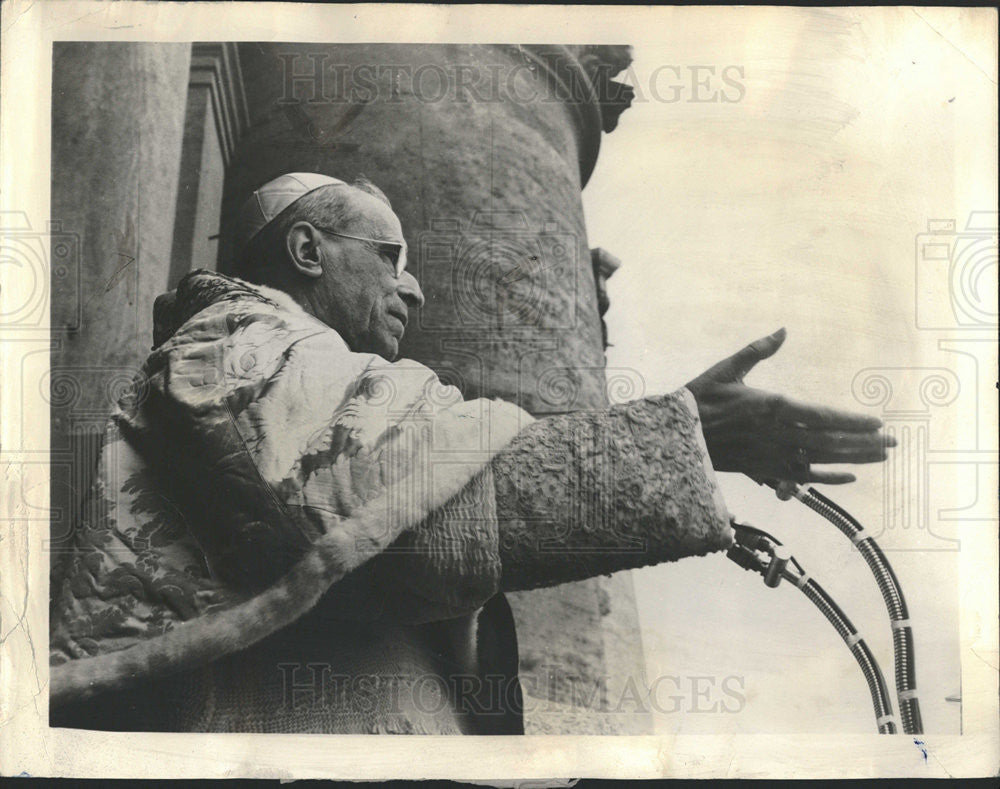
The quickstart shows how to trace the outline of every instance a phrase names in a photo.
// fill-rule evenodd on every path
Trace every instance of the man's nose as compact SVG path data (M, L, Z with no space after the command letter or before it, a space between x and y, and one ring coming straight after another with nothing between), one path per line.
M404 271L399 278L397 286L397 291L400 296L408 306L420 308L425 302L425 299L419 284L413 275L406 271Z

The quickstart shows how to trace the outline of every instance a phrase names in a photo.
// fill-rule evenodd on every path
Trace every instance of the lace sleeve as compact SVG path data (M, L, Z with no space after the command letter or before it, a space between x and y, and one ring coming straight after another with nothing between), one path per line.
M729 520L710 466L693 397L685 388L671 394L639 400L604 410L562 415L539 420L521 431L492 461L496 489L503 591L514 591L552 585L725 549L733 541Z

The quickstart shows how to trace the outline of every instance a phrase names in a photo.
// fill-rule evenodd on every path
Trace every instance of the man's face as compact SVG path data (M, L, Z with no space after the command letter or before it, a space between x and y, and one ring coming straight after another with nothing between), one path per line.
M424 303L423 295L415 278L406 271L396 279L391 248L354 239L345 238L321 231L325 273L317 284L318 316L340 333L353 351L375 353L390 360L397 357L401 339L412 311ZM373 196L359 190L352 190L351 201L356 210L354 219L330 230L395 243L405 243L400 222L388 205Z

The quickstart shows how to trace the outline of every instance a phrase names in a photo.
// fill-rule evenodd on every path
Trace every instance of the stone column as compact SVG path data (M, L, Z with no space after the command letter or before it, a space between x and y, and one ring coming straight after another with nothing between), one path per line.
M348 180L364 174L386 192L401 220L411 252L411 267L428 301L408 327L400 354L424 362L468 397L501 397L539 415L607 406L603 337L594 264L587 242L580 194L596 162L602 131L610 131L631 98L627 88L609 80L630 61L627 47L240 44L239 52L250 122L226 172L219 268L230 271L232 217L252 190L273 177L292 171L317 171ZM606 587L596 580L510 596L517 620L525 688L557 706L527 717L528 730L621 731L634 729L622 713L599 715L607 693L589 694L579 710L566 709L574 701L566 682L548 683L543 671L576 672L578 686L590 687L616 673L641 676L643 661L638 639L628 659L616 648L616 665L607 665L603 622L619 606L633 618L635 605L628 582Z
M53 342L50 372L53 541L66 532L69 510L89 486L107 413L144 358L152 342L152 303L167 285L190 62L191 44L57 42L53 48L51 218L79 252L61 275L54 268L51 307Z

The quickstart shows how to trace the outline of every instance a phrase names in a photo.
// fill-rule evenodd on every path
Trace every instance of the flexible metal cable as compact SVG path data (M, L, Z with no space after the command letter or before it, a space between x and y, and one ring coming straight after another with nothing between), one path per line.
M879 734L896 734L897 730L895 722L892 718L892 707L887 686L882 672L872 652L846 615L824 589L811 578L803 583L796 583L805 596L822 612L848 646L864 675L871 694ZM787 578L795 583L795 579L789 574Z
M805 491L798 489L792 494L810 508L831 522L853 542L872 571L888 612L892 629L896 689L899 703L901 724L905 733L918 734L923 733L923 728L916 688L912 629L909 623L908 611L898 579L881 549L872 537L867 535L860 523L844 510L811 487Z
M896 734L897 730L888 689L882 672L873 654L846 614L820 585L811 579L794 556L788 556L788 562L798 573L794 573L786 566L780 576L793 583L823 614L847 645L862 671L871 694L878 732L882 734ZM728 557L745 569L754 571L767 578L767 565L757 552L762 551L774 555L773 546L782 546L781 542L763 530L744 524L734 524L737 534L737 540L727 553Z

